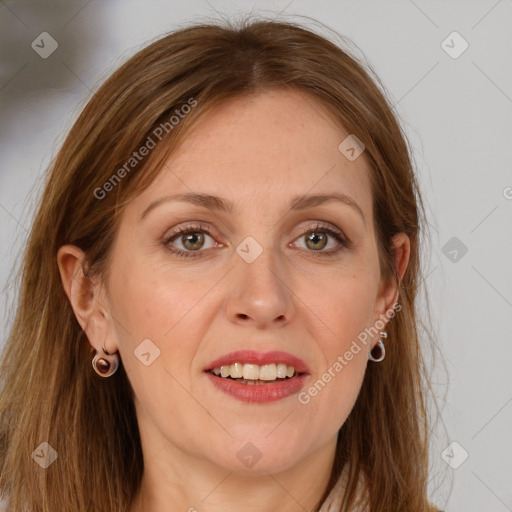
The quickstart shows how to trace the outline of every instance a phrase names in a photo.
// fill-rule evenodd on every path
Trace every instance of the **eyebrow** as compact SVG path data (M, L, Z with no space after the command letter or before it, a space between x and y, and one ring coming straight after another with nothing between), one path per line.
M165 196L158 199L151 203L143 212L140 217L140 220L147 216L150 211L163 203L170 202L185 202L216 211L231 213L235 212L235 206L233 202L224 198L208 194L198 193L186 193L169 196ZM290 204L290 211L299 211L318 206L327 202L334 201L342 202L357 211L366 225L365 215L359 205L348 195L341 193L329 193L331 194L302 195L293 197Z

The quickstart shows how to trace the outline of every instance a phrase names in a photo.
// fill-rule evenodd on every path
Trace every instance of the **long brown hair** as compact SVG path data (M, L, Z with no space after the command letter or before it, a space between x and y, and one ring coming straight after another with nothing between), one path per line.
M143 460L131 386L122 365L113 378L101 379L91 368L92 348L77 321L62 286L56 255L62 244L75 244L87 254L87 274L104 277L108 271L109 253L124 205L151 182L174 147L206 112L232 98L284 86L306 93L327 107L334 121L363 142L371 171L374 219L382 277L396 279L390 238L399 231L407 234L411 242L410 262L400 285L401 310L386 326L393 345L382 364L369 365L356 404L339 432L339 440L331 477L321 501L325 499L346 466L350 475L341 510L348 510L355 501L356 484L364 476L369 512L425 512L432 509L427 500L428 449L428 420L425 403L429 386L419 342L416 299L420 284L420 231L425 215L407 140L376 77L336 44L296 23L245 19L237 25L208 23L183 28L150 44L127 61L94 94L75 123L52 164L32 228L20 272L21 281L16 315L1 361L0 436L0 496L8 496L12 510L42 511L126 511L135 495L143 473ZM45 441L58 453L57 462L42 470L31 455ZM150 136L157 146L132 167L125 167L135 150L146 144ZM183 112L186 104L193 105L175 126L169 120L175 111Z

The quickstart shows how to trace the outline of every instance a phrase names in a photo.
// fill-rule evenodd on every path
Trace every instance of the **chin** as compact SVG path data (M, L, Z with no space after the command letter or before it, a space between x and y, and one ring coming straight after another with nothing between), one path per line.
M279 473L289 469L298 463L304 455L304 445L299 442L286 442L279 435L272 439L272 434L268 437L268 430L263 434L233 439L212 462L236 473L256 476L271 473Z

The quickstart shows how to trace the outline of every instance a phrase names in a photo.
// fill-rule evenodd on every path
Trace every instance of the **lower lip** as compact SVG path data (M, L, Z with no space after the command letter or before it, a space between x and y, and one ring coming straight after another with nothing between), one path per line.
M214 386L221 391L243 402L251 402L262 403L280 400L296 393L303 387L306 374L304 374L281 381L258 385L251 385L243 384L229 378L218 377L211 373L206 372L206 374Z

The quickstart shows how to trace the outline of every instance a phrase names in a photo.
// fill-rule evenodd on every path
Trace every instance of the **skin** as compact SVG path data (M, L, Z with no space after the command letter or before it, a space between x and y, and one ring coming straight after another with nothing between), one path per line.
M351 162L337 149L348 134L339 128L315 99L296 92L276 90L224 103L195 126L152 183L124 209L112 254L109 282L85 278L81 270L85 254L72 245L62 246L57 254L64 287L78 319L93 347L99 350L103 343L111 354L118 351L133 388L145 463L143 484L129 511L150 510L154 512L196 510L213 512L277 510L296 511L311 510L320 498L330 475L338 432L356 401L368 363L368 352L379 339L375 337L307 404L300 404L296 394L272 403L243 403L217 390L202 371L209 362L233 350L247 348L259 351L284 350L303 359L311 370L303 389L309 388L348 349L359 333L370 327L395 304L399 295L395 283L381 280L372 211L369 165L363 155ZM235 213L220 212L181 202L163 202L139 219L150 203L164 196L194 191L220 196L235 202ZM294 195L330 193L334 191L348 195L359 205L365 220L353 207L335 200L300 212L290 212L289 203ZM320 255L341 245L332 237L308 246L305 234L316 227L316 220L341 231L353 244L331 257ZM201 221L211 229L211 235L204 234L204 245L179 235L166 247L162 240L171 228ZM393 239L396 266L401 279L409 258L409 239L402 232ZM147 367L132 353L144 339L151 339L161 354ZM248 264L235 249L249 235L264 249L256 260ZM258 448L262 458L249 469L239 460L236 453L249 442ZM196 257L178 257L168 247L195 252ZM385 345L392 351L392 338Z

